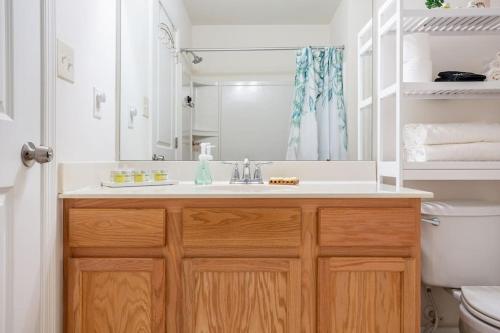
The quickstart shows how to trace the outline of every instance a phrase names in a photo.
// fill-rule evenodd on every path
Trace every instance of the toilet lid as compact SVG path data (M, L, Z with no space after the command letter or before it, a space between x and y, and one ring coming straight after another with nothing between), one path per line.
M485 322L498 328L500 328L500 286L475 286L473 287L462 287L462 297L464 306L474 315Z
M482 201L460 200L454 201L431 201L422 203L422 207L421 210L423 214L437 216L481 217L486 216L500 216L500 205L497 203Z

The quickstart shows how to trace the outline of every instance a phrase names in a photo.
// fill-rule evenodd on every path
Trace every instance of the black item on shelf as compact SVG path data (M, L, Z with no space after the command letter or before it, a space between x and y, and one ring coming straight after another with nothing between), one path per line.
M435 79L435 82L480 82L485 81L487 77L484 75L466 72L452 71L444 71L446 72L441 72L438 74L438 78Z

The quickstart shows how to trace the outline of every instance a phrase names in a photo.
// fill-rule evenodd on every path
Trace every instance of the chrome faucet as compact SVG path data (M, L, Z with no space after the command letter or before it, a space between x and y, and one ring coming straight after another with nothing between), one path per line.
M263 180L261 166L264 165L270 164L273 162L259 162L254 164L255 166L253 177L251 171L251 164L252 164L248 158L244 158L242 166L243 166L241 176L240 175L239 164L230 162L223 162L226 164L230 164L234 166L233 170L231 175L230 184L264 184Z

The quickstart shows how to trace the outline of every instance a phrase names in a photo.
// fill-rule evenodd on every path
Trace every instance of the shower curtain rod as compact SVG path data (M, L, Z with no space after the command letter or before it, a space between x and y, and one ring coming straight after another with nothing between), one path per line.
M256 48L181 48L181 52L233 52L247 51L249 52L258 51L286 51L299 50L305 47L260 47ZM334 48L343 50L346 47L342 46L311 46L311 48L315 49Z

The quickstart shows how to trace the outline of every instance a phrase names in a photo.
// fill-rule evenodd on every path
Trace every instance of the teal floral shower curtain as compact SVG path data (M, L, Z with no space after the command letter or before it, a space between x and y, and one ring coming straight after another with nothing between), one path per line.
M287 154L287 160L345 160L347 156L348 143L347 126L347 118L344 99L343 72L343 50L334 48L314 49L308 47L297 52L294 101L292 107L292 115Z

